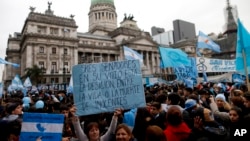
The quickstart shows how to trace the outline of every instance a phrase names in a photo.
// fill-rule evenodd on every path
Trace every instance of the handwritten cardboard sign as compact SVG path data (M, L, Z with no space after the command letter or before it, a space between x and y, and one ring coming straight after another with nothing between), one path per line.
M144 90L142 82L142 76L141 71L140 64L138 60L128 60L126 61L122 61L102 63L88 64L82 64L73 66L73 76L74 102L77 108L77 115L87 115L113 111L117 108L129 109L144 106L146 105L145 101Z

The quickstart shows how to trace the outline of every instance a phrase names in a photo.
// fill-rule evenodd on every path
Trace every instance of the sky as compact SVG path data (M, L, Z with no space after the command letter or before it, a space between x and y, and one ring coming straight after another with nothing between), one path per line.
M125 12L128 16L130 14L134 16L134 20L137 21L137 24L140 29L151 33L151 27L154 26L164 28L166 31L173 30L173 20L179 19L190 22L195 24L196 33L197 35L199 30L206 34L213 33L217 34L223 31L223 27L225 24L224 8L226 7L226 0L114 0L115 5L118 18L118 27L123 19ZM4 59L7 45L7 40L10 34L14 35L14 32L21 32L25 21L30 11L29 6L36 7L35 12L44 13L48 6L48 2L52 2L51 8L54 12L55 15L62 17L68 17L72 14L76 16L74 18L78 27L78 32L88 32L88 14L90 7L91 0L0 0L0 17L1 21L0 32L0 57ZM250 0L230 0L231 5L237 6L239 18L248 31L250 31L250 17L248 16L250 11L249 7L250 3ZM0 65L0 82L2 75L2 71L5 65Z

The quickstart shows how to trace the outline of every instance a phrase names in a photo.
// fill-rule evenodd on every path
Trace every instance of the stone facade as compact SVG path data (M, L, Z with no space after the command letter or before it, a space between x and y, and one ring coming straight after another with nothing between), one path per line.
M30 68L34 65L38 65L39 67L44 69L44 74L42 83L69 83L72 72L71 70L74 65L82 63L92 63L124 60L123 49L122 47L125 45L143 54L144 64L142 68L143 75L152 75L160 72L159 66L160 60L157 43L153 41L149 33L140 30L133 18L125 18L121 23L120 27L117 27L117 16L114 5L109 0L108 2L102 1L101 3L95 2L91 4L89 15L89 31L85 33L79 32L77 29L78 27L73 17L69 18L60 17L53 14L52 10L50 8L51 3L45 13L46 14L37 13L32 9L27 18L21 32L17 36L8 38L8 46L6 52L6 60L15 63L20 64L21 68L16 68L6 65L4 70L3 79L5 86L9 85L16 74L19 74L22 78L25 74L25 69Z

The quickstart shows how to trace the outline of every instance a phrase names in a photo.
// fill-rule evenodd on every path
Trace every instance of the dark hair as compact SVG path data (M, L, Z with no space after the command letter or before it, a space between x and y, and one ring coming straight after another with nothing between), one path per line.
M192 94L188 96L188 99L192 99L196 101L198 103L200 103L199 100L198 96L194 94Z
M9 114L12 114L12 110L13 111L21 104L17 103L11 103L7 104L6 108L6 112Z
M172 102L170 103L173 105L178 105L180 101L181 98L180 95L179 95L175 93L172 93L168 95L168 100Z
M162 129L159 127L155 125L150 125L152 126L148 126L146 130L146 136L145 141L167 141L166 137Z
M175 126L180 124L183 120L181 111L179 107L175 106L171 106L168 110L167 114L166 115L166 120L168 124Z
M243 96L249 101L250 101L250 92L245 92Z
M88 138L89 140L89 131L94 127L98 128L99 130L99 126L98 122L90 122L88 123L84 123L84 132Z
M243 112L241 108L236 106L233 107L229 110L232 111L230 110L236 111L236 112L239 116L239 121L242 121L243 116Z
M167 95L165 94L161 94L156 97L156 102L163 103L165 103L167 99Z
M185 90L190 93L194 92L193 91L193 89L188 87L186 87Z
M154 102L150 105L156 108L157 110L161 109L161 104L158 102Z

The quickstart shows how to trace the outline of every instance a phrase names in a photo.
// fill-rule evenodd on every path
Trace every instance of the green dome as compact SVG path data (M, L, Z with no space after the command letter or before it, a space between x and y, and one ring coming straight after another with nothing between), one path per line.
M91 5L99 4L104 3L106 3L114 5L114 0L91 0Z

